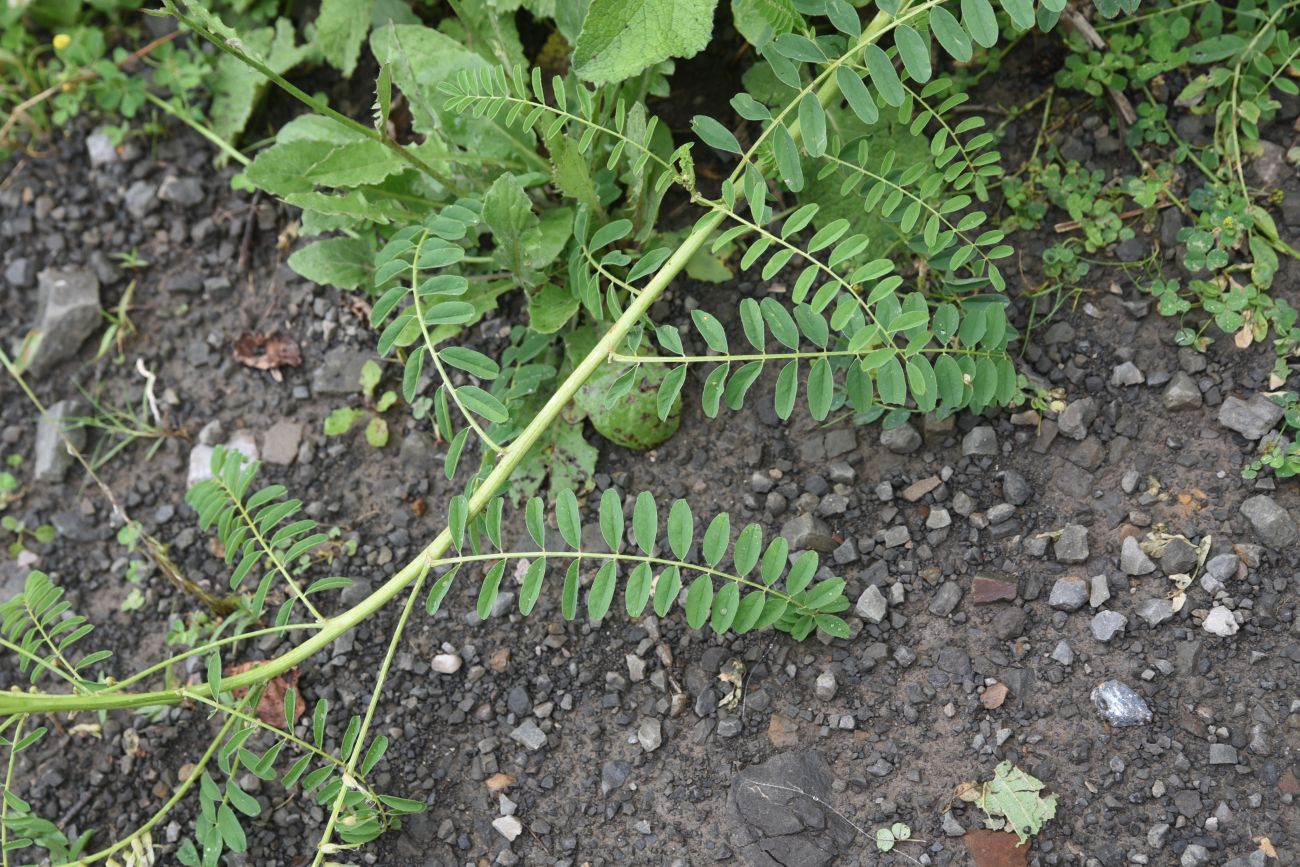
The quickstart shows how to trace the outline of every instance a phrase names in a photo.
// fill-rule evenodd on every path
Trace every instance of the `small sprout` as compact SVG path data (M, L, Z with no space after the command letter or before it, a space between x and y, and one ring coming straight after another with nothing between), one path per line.
M879 828L876 833L876 845L879 851L886 852L892 850L897 843L908 841L911 837L911 827L901 822L896 822L892 826Z

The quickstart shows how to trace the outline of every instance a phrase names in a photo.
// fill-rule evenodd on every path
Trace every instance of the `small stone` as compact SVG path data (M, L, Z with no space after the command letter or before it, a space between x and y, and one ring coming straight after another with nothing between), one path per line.
M1097 640L1104 643L1108 642L1124 632L1127 626L1127 618L1118 612L1107 610L1103 610L1094 615L1090 627L1093 637Z
M962 590L956 582L948 581L939 587L931 601L928 609L933 615L947 617L959 604L962 594Z
M163 181L158 192L158 199L187 207L192 207L202 203L206 197L200 180L196 178L181 178L169 174Z
M1174 613L1171 600L1163 597L1145 599L1138 607L1136 611L1137 616L1151 627L1155 627L1171 619Z
M951 526L952 522L950 515L947 509L939 508L932 508L925 524L927 529L934 530L943 529Z
M625 661L629 674L629 680L633 683L638 683L645 680L645 674L647 665L646 660L634 654L625 654Z
M1175 538L1167 544L1161 554L1160 565L1164 572L1169 575L1178 574L1189 574L1195 567L1199 559L1197 550L1185 540L1180 538Z
M998 446L996 434L991 426L977 426L967 433L962 442L962 456L993 456L998 454Z
M1237 554L1229 553L1218 555L1209 559L1206 564L1205 569L1206 573L1221 582L1225 582L1235 577L1239 566L1239 559Z
M1069 666L1073 664L1074 658L1074 654L1072 649L1067 641L1061 639L1058 643L1052 653L1050 658L1064 666Z
M717 733L720 738L732 738L738 736L741 732L743 727L741 722L738 718L732 717L725 717L720 719L717 725Z
M637 739L642 748L647 752L653 752L661 746L663 741L661 720L654 717L647 717L642 719L638 727Z
M1107 602L1111 596L1108 579L1105 575L1095 575L1090 580L1089 606L1095 609L1099 608Z
M1120 567L1126 575L1135 576L1146 575L1155 570L1155 564L1151 559L1141 548L1136 538L1132 536L1126 536L1122 544L1120 562Z
M1033 488L1021 474L1010 469L1002 473L1002 483L1003 495L1007 502L1015 506L1022 506L1029 502L1033 495Z
M1202 395L1194 380L1184 371L1178 370L1166 386L1162 395L1162 403L1165 409L1172 411L1199 408L1202 404Z
M947 837L963 837L966 833L966 829L952 816L951 812L944 812L941 827L941 829Z
M34 479L39 482L61 482L75 459L68 449L68 443L79 450L84 448L86 441L86 429L69 424L70 419L82 414L84 409L78 399L65 399L47 407L47 412L38 419L35 440L33 467Z
M916 481L909 485L900 492L900 496L905 500L909 502L915 502L941 485L943 481L937 476L932 476Z
M280 465L289 465L296 459L303 434L303 425L297 422L279 421L266 432L262 451L263 459L268 463Z
M1244 501L1240 508L1241 513L1249 520L1260 539L1275 550L1288 547L1295 543L1300 535L1296 523L1287 510L1278 505L1271 497L1264 495L1257 495Z
M1006 522L1014 516L1015 512L1015 507L1009 503L1000 503L989 509L986 515L990 526L996 526Z
M829 671L824 671L817 677L814 688L814 694L819 700L828 702L834 699L837 689L837 681L833 672Z
M1236 634L1239 628L1231 610L1223 606L1215 606L1206 617L1202 625L1205 631L1220 637L1229 637Z
M791 549L796 551L813 550L822 553L829 553L839 546L840 542L834 538L828 525L820 518L812 514L803 514L784 523L780 534L789 544Z
M447 675L454 674L459 671L463 664L463 660L458 654L446 653L442 653L434 656L431 661L430 666L434 672Z
M1149 723L1152 719L1152 712L1143 698L1129 687L1115 680L1110 680L1104 682L1093 690L1090 697L1094 705L1105 720L1113 726L1120 727L1129 727Z
M1007 602L1014 601L1018 594L1018 582L1014 577L1000 573L988 572L981 572L976 574L972 582L972 599L975 605L984 605L999 602Z
M1257 393L1248 400L1242 400L1234 396L1227 397L1220 407L1218 417L1220 424L1239 433L1249 440L1258 440L1271 431L1284 414L1284 410L1265 395Z
M1025 628L1027 621L1027 616L1025 609L1013 606L1006 606L1001 608L993 618L991 625L991 629L994 635L1001 640L1009 641L1025 634Z
M1233 765L1237 764L1238 758L1236 749L1229 744L1221 743L1215 743L1210 745L1209 750L1209 763L1212 765Z
M370 356L369 352L338 344L327 351L321 365L312 372L311 391L316 396L322 395L343 396L357 394L360 390L360 377L362 368Z
M523 746L530 751L535 751L547 744L547 735L539 728L534 720L528 719L510 733L510 738Z
M1058 427L1061 434L1076 440L1084 440L1087 436L1089 427L1098 414L1098 408L1096 400L1090 397L1073 401L1061 412L1058 418Z
M60 269L46 268L38 274L37 316L34 330L40 334L41 338L30 358L27 369L34 375L42 375L58 363L74 356L85 341L102 323L99 294L100 282L93 270L76 268Z
M1139 385L1146 381L1142 371L1131 361L1126 361L1114 367L1110 380L1111 387L1122 387Z
M922 437L910 423L904 423L898 427L882 431L880 435L881 446L896 454L910 454L918 450L923 444Z
M492 826L504 837L509 841L513 842L522 832L523 828L522 824L518 818L512 815L499 817L492 822Z
M1180 856L1179 867L1201 867L1209 862L1209 851L1205 846L1198 844L1192 843L1185 848Z
M103 166L117 161L119 157L117 149L107 131L102 127L98 127L86 138L85 142L89 158L93 166Z
M1088 601L1089 595L1087 582L1079 577L1071 576L1058 579L1053 586L1049 599L1049 605L1055 609L1070 612L1078 610Z
M888 603L881 591L876 585L869 585L858 598L855 608L855 612L858 616L871 623L878 624L883 620L887 613Z
M1071 564L1084 562L1088 559L1089 553L1087 538L1087 529L1080 524L1067 524L1062 530L1054 545L1054 551L1057 562Z
M136 220L142 220L157 207L157 185L144 180L137 180L129 186L123 197L123 203L130 216Z
M601 774L601 785L602 795L606 795L622 787L630 773L631 767L629 763L622 761L610 761L603 766Z

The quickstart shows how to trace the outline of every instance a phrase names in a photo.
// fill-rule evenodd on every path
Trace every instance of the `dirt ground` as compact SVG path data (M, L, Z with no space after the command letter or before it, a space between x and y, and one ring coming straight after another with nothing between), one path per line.
M1096 267L1078 299L1016 346L1022 363L1080 404L1040 425L1010 409L941 423L917 419L908 433L776 419L761 381L743 411L708 420L698 408L699 380L688 383L681 433L645 455L603 443L596 485L690 499L698 516L720 511L822 550L825 574L843 574L854 603L873 584L889 604L878 623L860 604L851 640L794 640L772 632L722 640L687 627L682 616L565 623L552 586L527 620L513 611L480 623L473 613L477 581L461 580L433 618L419 613L407 632L376 721L393 745L371 777L379 790L423 800L429 809L356 856L364 864L874 865L910 863L874 848L874 828L903 820L920 840L902 853L933 865L1016 863L972 860L981 812L951 798L961 782L987 779L1004 759L1037 776L1057 798L1057 813L1017 862L1040 865L1243 865L1300 863L1300 550L1264 539L1240 508L1249 497L1271 497L1294 529L1300 495L1294 483L1244 482L1239 472L1257 445L1219 422L1223 402L1265 390L1272 353L1220 340L1203 356L1172 344L1176 324L1158 316L1135 284L1153 269L1177 270L1163 223L1138 236L1148 268ZM438 533L451 494L429 426L402 407L388 414L393 441L384 449L321 433L327 413L360 397L348 380L375 341L348 294L307 284L288 269L290 211L229 189L230 169L213 171L211 149L189 132L134 144L102 165L88 160L89 125L76 125L42 157L12 161L0 174L0 318L8 347L32 322L44 268L93 272L106 308L136 281L125 364L94 358L99 334L32 384L47 403L89 392L138 404L148 369L170 436L148 461L145 443L129 447L101 473L128 511L167 544L184 573L219 591L228 576L183 500L191 449L248 433L268 460L262 478L286 484L315 518L358 545L313 575L346 574L358 582L337 604L353 603ZM57 528L56 540L0 564L6 599L32 566L49 572L94 622L119 674L164 655L165 624L195 608L155 572L132 585L107 503L76 469L59 481L30 483L38 414L11 382L0 382L0 455L23 454L27 491L10 513ZM21 794L70 834L94 826L101 847L143 822L165 799L218 722L186 706L159 716L109 715L99 738L54 733L17 763ZM329 698L334 743L348 714L363 709L397 611L386 610L299 671L304 699ZM326 809L252 777L243 781L271 809L249 823L250 853L226 864L308 864ZM1192 583L1181 612L1152 615L1186 565L1175 544L1147 575L1126 574L1121 543L1158 529L1209 545L1222 580ZM678 282L660 309L674 322L696 303L735 328L736 301L782 288L743 281L719 286ZM286 332L301 346L303 361L277 378L234 361L231 345L245 332ZM1112 728L1089 697L1110 679L1131 687L1150 707L1149 723ZM1024 278L1012 280L1016 325L1022 328L1053 217L1045 230L1015 236ZM192 802L154 832L163 852L188 830ZM1286 260L1273 291L1300 306L1299 263ZM817 800L745 786L766 771ZM1007 162L1037 128L1031 117L1008 128ZM1099 610L1126 617L1124 628L1105 642L1096 637ZM1240 631L1220 638L1202 624L1220 606ZM487 347L508 319L481 322L466 342ZM1290 147L1294 106L1264 136ZM1096 145L1085 109L1062 134ZM981 605L990 577L1010 586L1009 599ZM134 249L149 265L130 272L109 256ZM513 814L524 830L512 843L492 822ZM462 660L454 674L431 668L439 653ZM244 650L252 660L284 648L262 641ZM120 610L133 586L143 593L142 608ZM1128 361L1142 373L1136 385L1115 372ZM718 675L739 671L740 696ZM1300 195L1294 173L1282 184L1286 197ZM1108 170L1121 164L1095 153L1088 158ZM1188 380L1195 395L1170 398Z

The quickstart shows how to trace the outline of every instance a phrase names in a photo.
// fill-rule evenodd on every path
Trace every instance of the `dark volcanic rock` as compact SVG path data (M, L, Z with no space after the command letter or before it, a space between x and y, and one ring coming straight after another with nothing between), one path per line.
M831 799L832 774L824 758L818 752L793 752L776 755L764 763L744 770L733 780L728 797L727 821L730 841L740 852L744 862L755 867L820 867L834 863L841 849L850 845L855 835L855 830L825 806Z

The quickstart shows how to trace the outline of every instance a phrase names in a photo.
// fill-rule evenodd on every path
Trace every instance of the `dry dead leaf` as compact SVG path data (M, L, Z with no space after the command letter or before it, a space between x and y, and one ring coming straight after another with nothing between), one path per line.
M285 696L291 687L295 690L293 721L295 725L306 709L306 704L297 688L300 670L295 666L284 673L269 680L262 693L255 711L256 717L268 725L283 727L286 721L284 711ZM250 670L263 662L257 661L230 666L223 673L223 677L231 677ZM236 688L231 691L236 699L241 699L247 694L247 688Z
M1260 837L1255 839L1259 846L1260 850L1264 853L1267 858L1278 858L1277 852L1268 837Z
M962 838L976 867L1027 867L1029 846L1018 846L1016 835L1008 832L978 829L969 831Z
M511 775L499 772L489 777L486 781L486 786L492 794L499 794L512 786L516 783L516 778Z
M999 708L1004 702L1008 694L1008 689L1006 685L1000 682L987 688L981 695L981 702L986 709L991 710Z
M268 335L255 332L245 332L235 342L233 348L233 357L242 364L251 368L270 371L277 382L282 380L278 368L285 367L299 367L302 362L300 347L292 337L281 332L275 332Z

